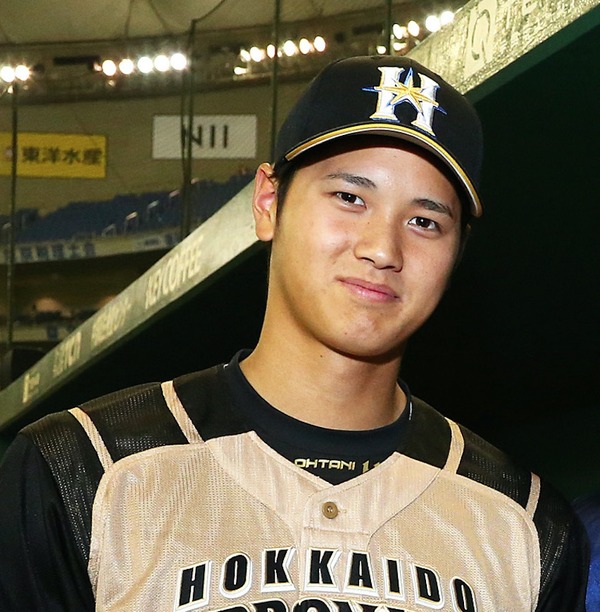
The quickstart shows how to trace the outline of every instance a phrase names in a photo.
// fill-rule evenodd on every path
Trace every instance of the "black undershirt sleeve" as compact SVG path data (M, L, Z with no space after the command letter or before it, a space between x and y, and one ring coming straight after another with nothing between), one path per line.
M37 448L24 435L19 435L7 451L0 466L0 611L5 612L21 612L28 610L39 612L87 611L95 608L93 593L84 562L76 549L62 502L49 469Z
M586 612L586 591L589 563L589 542L583 526L576 517L572 517L565 540L565 546L548 583L545 590L540 594L540 600L536 609L540 612Z

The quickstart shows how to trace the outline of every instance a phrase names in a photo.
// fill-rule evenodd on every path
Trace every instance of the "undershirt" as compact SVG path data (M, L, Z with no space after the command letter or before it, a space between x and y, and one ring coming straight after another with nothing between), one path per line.
M332 484L339 484L370 470L389 457L401 444L411 412L410 392L404 382L398 381L407 397L407 405L397 420L386 426L370 430L341 430L324 428L295 419L272 406L257 393L245 377L240 367L240 362L249 355L249 351L239 351L225 369L225 374L236 404L261 439L275 451L293 463Z

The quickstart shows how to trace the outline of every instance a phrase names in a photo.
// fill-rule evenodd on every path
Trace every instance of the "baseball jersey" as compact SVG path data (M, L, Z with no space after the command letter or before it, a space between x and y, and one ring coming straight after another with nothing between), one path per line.
M566 503L535 475L514 465L505 455L415 397L410 399L397 447L376 468L334 485L284 457L262 438L252 411L260 408L249 389L240 386L239 356L231 364L180 377L174 381L145 385L112 394L66 412L52 414L23 430L19 444L27 475L42 482L21 484L20 496L34 505L12 503L22 522L43 521L46 538L56 546L57 568L36 568L37 557L48 554L42 541L38 551L26 541L10 563L21 562L39 610L94 609L105 611L358 612L461 611L584 610L586 538ZM0 598L7 602L19 601L4 578L0 578ZM75 608L57 603L64 597L81 602ZM16 576L5 560L0 575ZM43 493L54 489L51 501L41 499ZM61 579L79 584L58 585ZM52 580L42 575L54 571Z

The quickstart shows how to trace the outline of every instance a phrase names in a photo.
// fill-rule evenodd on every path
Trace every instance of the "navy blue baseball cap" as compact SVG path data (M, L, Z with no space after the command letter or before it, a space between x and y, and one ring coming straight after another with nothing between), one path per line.
M343 59L328 65L317 75L289 113L278 134L275 152L275 170L300 157L306 152L335 139L361 134L392 136L417 145L441 160L457 180L472 215L478 217L483 213L478 191L483 153L483 141L481 125L476 112L468 100L438 75L406 56L362 56Z

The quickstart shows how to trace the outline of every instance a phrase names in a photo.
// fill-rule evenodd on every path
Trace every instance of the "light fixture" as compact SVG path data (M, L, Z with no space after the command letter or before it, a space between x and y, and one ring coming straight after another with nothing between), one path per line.
M392 30L393 34L396 39L400 39L405 38L407 34L407 30L406 26L402 26L396 23L393 26Z
M387 49L386 46L382 45L377 45L376 50L377 54L380 55L384 55L387 53Z
M440 18L435 15L429 15L425 21L425 26L428 31L432 33L439 31L441 27Z
M118 66L119 70L122 74L129 75L133 73L134 69L134 64L132 60L127 58L125 58L120 61Z
M269 44L267 47L266 52L268 57L272 59L275 57L276 50L274 45L273 44Z
M326 47L326 42L325 40L322 36L318 35L320 36L316 36L313 42L313 45L316 51L321 52L325 51Z
M414 37L418 37L420 33L420 27L419 25L416 21L412 20L408 22L407 26L407 30L410 35Z
M160 54L155 57L153 62L155 67L157 71L161 72L165 72L169 70L170 66L170 62L168 57L164 54Z
M111 77L115 75L117 71L117 67L114 61L109 59L103 61L101 66L102 68L102 72L107 76Z
M15 69L15 77L21 81L25 81L30 77L31 73L31 72L28 66L24 65L18 65Z
M284 43L283 48L283 52L286 56L291 57L297 54L298 53L298 49L295 43L291 40L288 40Z
M264 60L265 56L265 51L255 46L253 46L250 50L250 58L255 62L260 62Z
M153 71L154 67L153 61L149 56L144 56L138 59L137 66L139 71L144 74L148 74Z
M15 70L11 66L5 65L0 70L0 77L4 82L10 83L15 80Z
M440 15L440 22L442 26L448 25L449 23L453 22L454 18L454 12L449 10L444 10Z
M309 40L305 38L302 38L299 42L298 48L303 55L305 55L311 52L313 47Z
M241 48L243 49L240 49L239 56L242 61L247 63L251 61L251 55L249 51L245 49Z
M175 70L180 71L184 70L187 66L187 57L183 53L177 52L171 55L170 59L170 63L171 67Z
M248 72L247 68L239 66L235 66L234 69L234 74L240 76L244 75Z

